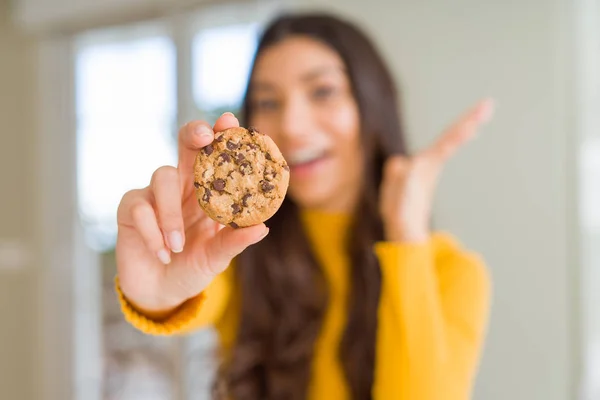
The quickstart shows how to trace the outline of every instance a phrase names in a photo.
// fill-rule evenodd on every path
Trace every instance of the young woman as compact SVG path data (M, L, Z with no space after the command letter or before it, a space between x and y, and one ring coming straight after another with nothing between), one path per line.
M243 125L256 127L275 141L291 166L289 193L278 213L265 224L242 229L219 226L200 211L194 192L192 167L196 153L213 140L213 133L240 124L234 115L226 112L213 127L202 121L190 122L179 133L179 166L157 169L147 188L126 193L118 210L117 288L126 319L147 334L179 335L210 324L218 330L224 362L217 380L232 399L391 399L416 400L469 398L482 346L488 313L490 287L486 270L477 256L464 250L449 234L430 232L430 212L437 179L446 161L492 116L491 101L482 101L450 127L431 147L411 156L407 154L394 84L387 68L371 42L355 26L331 16L307 15L278 18L267 28L260 41L243 106Z

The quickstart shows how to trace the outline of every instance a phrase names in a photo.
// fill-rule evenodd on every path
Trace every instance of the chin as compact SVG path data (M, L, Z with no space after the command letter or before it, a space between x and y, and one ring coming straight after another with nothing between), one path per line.
M332 187L328 187L326 191L317 187L308 187L308 185L290 185L288 191L288 195L300 209L327 209L331 202L332 195L330 192Z

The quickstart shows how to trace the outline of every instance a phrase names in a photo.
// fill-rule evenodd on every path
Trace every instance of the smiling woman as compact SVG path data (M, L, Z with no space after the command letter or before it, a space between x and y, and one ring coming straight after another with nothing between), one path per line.
M118 210L119 234L117 245L118 293L127 320L145 333L165 335L189 332L202 326L215 325L224 357L216 388L217 397L239 399L448 399L467 399L470 395L484 337L489 305L489 281L483 262L447 234L428 230L436 183L446 161L492 116L492 101L484 100L468 111L429 148L409 156L406 150L394 82L380 55L365 35L350 23L329 15L280 16L267 27L260 39L243 104L244 125L251 124L271 137L291 164L290 190L278 212L266 223L238 229L220 226L198 208L191 171L196 154L214 140L214 133L240 125L232 114L223 114L212 127L204 121L188 122L179 133L179 167L156 170L148 187L126 193Z

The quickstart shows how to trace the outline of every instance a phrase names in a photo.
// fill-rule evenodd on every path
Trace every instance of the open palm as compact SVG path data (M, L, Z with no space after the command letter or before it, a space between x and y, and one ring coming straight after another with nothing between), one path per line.
M440 174L448 160L455 154L458 149L475 136L481 126L490 119L493 113L493 102L489 99L480 102L470 110L465 113L461 118L443 133L433 145L411 157L401 156L393 156L386 162L380 200L380 212L385 223L386 239L390 241L417 242L426 241L429 236L429 223L435 192Z

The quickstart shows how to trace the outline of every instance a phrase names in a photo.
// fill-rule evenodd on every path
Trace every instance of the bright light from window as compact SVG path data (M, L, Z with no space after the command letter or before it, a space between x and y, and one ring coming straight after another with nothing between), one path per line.
M78 52L76 60L76 97L78 141L78 192L80 212L89 234L90 245L97 250L108 250L114 245L116 233L116 211L121 198L126 191L146 186L154 170L162 165L176 165L176 148L172 135L176 113L176 93L175 52L171 41L164 37L148 38L85 46Z
M193 72L194 76L193 83L194 97L199 109L208 112L221 109L237 108L242 100L246 86L249 71L257 44L259 29L258 24L248 24L246 25L232 25L203 30L194 37L193 48Z

